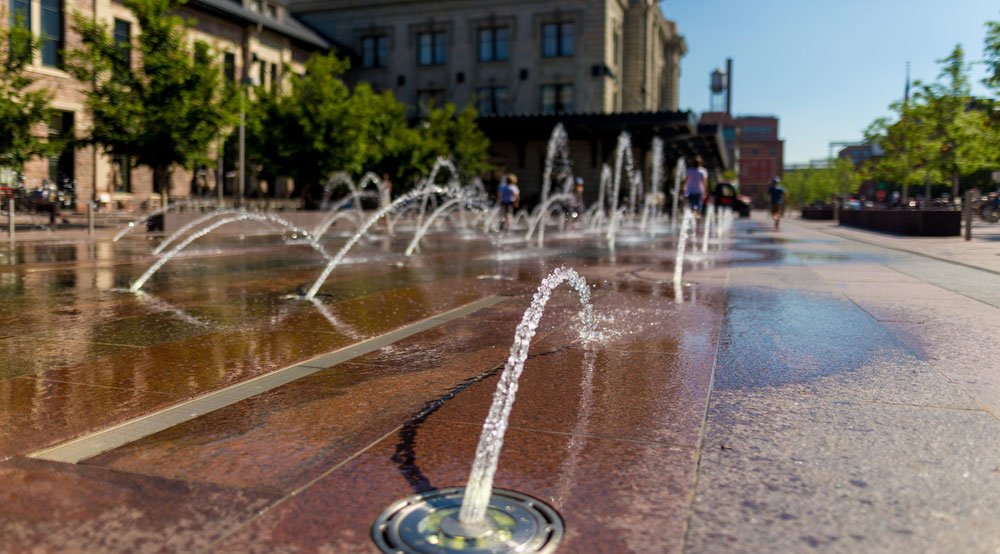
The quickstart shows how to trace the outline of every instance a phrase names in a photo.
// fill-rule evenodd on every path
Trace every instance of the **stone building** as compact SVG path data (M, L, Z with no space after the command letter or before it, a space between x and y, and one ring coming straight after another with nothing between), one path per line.
M196 21L190 39L201 39L214 46L227 77L234 80L245 78L270 86L281 82L287 71L302 71L304 61L312 51L329 49L327 41L291 17L283 3L275 0L192 0L177 10L179 15ZM128 9L115 0L0 0L0 25L11 25L17 14L41 40L42 45L29 70L38 86L52 93L52 106L57 112L48 126L37 131L53 136L82 137L91 123L85 105L86 83L80 83L63 70L64 51L80 47L80 38L69 23L71 13L103 22L118 42L133 45L138 30L134 17ZM24 176L28 187L36 187L47 181L62 186L74 182L78 208L92 199L111 207L135 207L144 202L158 203L158 196L152 193L152 173L144 168L130 168L129 160L109 158L93 147L68 149L52 159L36 159L27 164ZM175 170L171 194L180 197L196 194L214 194L222 172L214 167L195 172Z
M493 162L521 175L522 191L538 191L548 131L537 125L525 125L525 116L546 117L563 114L588 114L591 125L580 125L570 136L577 173L596 185L602 162L624 127L616 115L633 112L663 113L662 125L670 128L677 120L680 59L687 47L674 22L666 20L656 0L511 0L499 3L476 0L293 0L288 8L305 23L349 53L354 60L348 79L368 82L380 90L392 90L398 99L418 109L430 103L453 102L460 106L475 103L483 119L483 127L492 140ZM509 124L537 130L510 140L504 128ZM659 122L654 118L629 119L633 124L640 120L655 127ZM579 134L599 127L600 133ZM636 145L645 152L649 143Z
M366 81L383 90L392 90L400 100L415 106L428 101L452 101L461 106L474 101L483 114L532 113L614 113L624 111L677 110L678 100L678 65L687 48L674 23L666 20L654 0L566 0L556 1L516 0L500 3L465 0L426 1L412 0L297 0L288 6L298 18L352 54L356 60L349 78Z

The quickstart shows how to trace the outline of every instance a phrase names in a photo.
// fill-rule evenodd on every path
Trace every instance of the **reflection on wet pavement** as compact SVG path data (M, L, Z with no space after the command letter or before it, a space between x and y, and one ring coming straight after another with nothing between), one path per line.
M681 547L715 364L727 366L714 381L717 389L782 385L845 371L877 354L863 347L874 339L888 350L904 348L857 306L834 296L725 286L730 271L757 267L847 264L862 258L831 251L823 241L791 241L743 232L690 258L681 299L673 297L671 239L629 240L610 254L598 237L550 238L543 252L508 243L501 252L485 241L429 234L418 257L400 256L405 239L366 244L323 287L314 303L294 297L322 268L312 250L265 237L209 239L169 263L147 283L144 296L119 291L151 265L154 242L137 236L115 244L19 244L0 276L0 461L0 473L23 484L5 490L3 544L122 551L136 550L149 532L170 534L166 550L270 551L289 550L368 551L368 526L388 503L417 490L463 484L482 422L520 317L540 279L559 264L573 266L592 284L600 341L586 346L578 341L573 297L555 294L531 349L496 484L551 500L567 521L566 551L668 551ZM24 459L27 453L343 347L490 295L504 295L507 301L73 465L51 464ZM56 525L42 524L27 502L35 494L54 521L73 513L83 531L75 535ZM121 524L110 505L113 499L132 518ZM139 521L163 504L172 506L160 516ZM29 475L46 486L25 487ZM715 361L721 340L725 358ZM122 532L106 531L117 520Z

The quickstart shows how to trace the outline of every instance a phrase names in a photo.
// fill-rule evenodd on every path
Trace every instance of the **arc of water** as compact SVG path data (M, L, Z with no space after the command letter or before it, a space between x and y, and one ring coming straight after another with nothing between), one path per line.
M390 226L394 227L399 224L399 222L403 217L412 212L418 211L419 207L419 204L412 204L405 207L394 214L387 218L391 222Z
M663 169L664 143L662 138L658 137L654 137L652 144L651 190L649 194L645 196L643 208L641 227L643 233L647 233L649 220L654 203L661 189L663 178Z
M681 224L679 230L673 280L674 280L675 289L679 289L682 283L683 265L687 241L689 237L689 231L693 225L694 219L693 213L690 209L685 207Z
M372 193L360 193L357 197L349 195L341 199L330 208L327 214L317 225L312 232L313 242L317 243L336 220L342 218L343 213L353 213L359 218L363 217L363 213L359 210L353 210L350 212L344 212L342 209L350 203L359 204L361 198L372 197Z
M671 224L674 229L676 229L678 224L678 206L681 186L683 183L686 173L686 162L682 156L676 162L674 185L672 199Z
M173 205L160 208L126 224L116 233L112 239L112 242L116 242L122 238L140 225L148 221L152 218L168 211L172 207L178 206L176 202Z
M310 287L305 297L307 299L312 299L329 276L350 250L367 230L379 220L389 214L398 207L427 193L424 189L433 188L435 192L450 196L455 194L449 190L432 185L428 185L423 188L413 190L399 197L389 205L380 209L361 225L356 233L339 250Z
M323 195L320 204L320 210L327 210L329 207L329 200L331 195L338 185L343 185L347 187L349 195L353 197L356 191L356 186L353 180L346 171L338 171L331 174L323 188Z
M340 219L347 219L351 220L355 226L360 225L364 218L363 214L359 214L356 210L346 210L340 211L325 219L318 228L319 234L312 235L311 243L318 244L322 238L333 225Z
M616 150L611 201L610 217L612 226L617 226L617 214L619 206L619 198L621 190L621 181L623 174L623 169L627 171L630 185L629 200L629 212L634 214L635 206L635 197L638 189L642 189L641 179L635 171L630 135L623 131L619 136ZM609 241L613 240L615 232L610 226L607 234Z
M531 214L525 210L519 210L514 216L512 223L512 227L518 227L522 224L526 226L530 225L531 219Z
M411 256L419 247L420 242L428 231L435 220L443 216L444 214L469 202L469 198L464 195L451 199L442 204L439 208L432 213L414 235L405 252L405 256Z
M192 229L203 225L204 223L221 215L240 213L238 210L221 210L223 211L213 212L195 219L181 227L176 231L165 239L152 250L152 255L158 255L168 246L174 242L178 238Z
M616 244L616 238L618 229L620 225L620 221L626 214L627 208L623 207L612 213L609 220L606 235L606 239L610 247L614 248Z
M428 177L421 181L417 189L425 191L421 200L417 223L418 228L422 226L424 219L428 203L433 201L436 209L436 199L433 194L438 174L442 168L448 169L451 177L447 184L447 189L451 192L456 192L460 187L460 183L457 169L454 164L449 158L444 157L440 157L436 160Z
M214 222L205 226L182 241L167 254L158 259L138 280L133 283L129 290L134 293L139 291L148 279L169 261L194 241L222 226L241 221L253 221L271 223L276 223L290 230L307 235L308 233L279 217L269 214L240 213ZM328 257L324 249L319 245L310 245L324 256Z
M603 163L601 171L599 193L597 205L600 206L602 213L606 208L606 202L607 190L611 185L613 178L611 167L607 163Z
M537 208L530 221L528 230L524 240L531 240L542 221L549 213L555 203L560 202L569 202L573 201L573 195L565 193L561 193L550 197Z
M587 340L593 335L594 329L593 309L590 303L590 291L585 279L570 268L560 267L543 279L533 297L531 305L525 312L516 330L514 341L496 390L490 410L482 430L459 516L460 521L467 524L479 523L484 519L491 494L493 481L497 467L509 416L515 400L520 375L523 371L531 340L535 334L546 305L554 289L565 281L578 293L581 304L580 311L583 323L582 336Z
M715 213L714 206L708 206L705 212L702 247L702 252L704 253L708 252L710 238L715 217Z
M568 136L563 125L559 122L553 129L547 145L545 163L543 172L541 202L545 203L549 198L551 187L551 183L555 169L555 163L558 158L562 165L561 169L568 172L571 165L569 154L569 147Z
M619 136L618 142L616 147L614 177L613 212L618 206L618 196L621 190L621 180L623 176L629 179L629 213L634 213L636 208L637 195L642 188L641 177L635 169L635 164L631 138L628 132L623 131Z
M559 215L559 232L564 231L565 227L565 213L561 207L553 206L548 210L540 214L542 219L539 225L537 225L538 232L537 243L537 248L542 248L544 245L544 241L546 222L550 220L552 215ZM553 199L559 200L561 195L556 195Z

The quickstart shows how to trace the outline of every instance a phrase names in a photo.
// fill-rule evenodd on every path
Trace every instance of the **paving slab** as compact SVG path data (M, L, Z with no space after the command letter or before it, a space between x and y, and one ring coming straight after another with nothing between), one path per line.
M5 552L97 552L120 553L161 552L196 552L207 547L234 525L251 517L275 499L266 493L141 476L89 467L15 458L0 463L0 506L0 543Z

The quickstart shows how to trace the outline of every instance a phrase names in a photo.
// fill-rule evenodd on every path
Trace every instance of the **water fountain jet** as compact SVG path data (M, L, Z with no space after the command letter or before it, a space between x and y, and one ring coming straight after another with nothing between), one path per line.
M489 413L483 427L466 489L448 488L412 496L394 503L373 524L373 539L383 552L400 553L444 553L457 552L506 553L553 552L562 536L562 523L555 511L540 501L520 493L492 488L493 480L497 467L507 425L530 344L548 301L554 289L566 281L577 293L581 303L582 337L589 340L594 334L594 321L589 289L585 279L570 268L559 267L542 281L516 330L514 342L499 381Z
M454 191L450 188L446 189L433 184L428 184L423 187L412 190L400 196L390 204L380 209L361 225L353 236L339 250L306 292L304 299L311 300L316 294L321 286L350 250L375 223L398 208L421 196L425 198L433 193L451 196L457 194L458 188Z
M282 218L269 214L239 213L208 224L182 241L168 253L159 259L136 281L130 286L129 291L133 293L139 292L144 284L164 265L194 241L223 226L242 221L252 221L270 224L278 224L296 233L300 233L304 236L308 236L308 232L300 229ZM321 246L310 243L311 246L325 257L329 257Z

